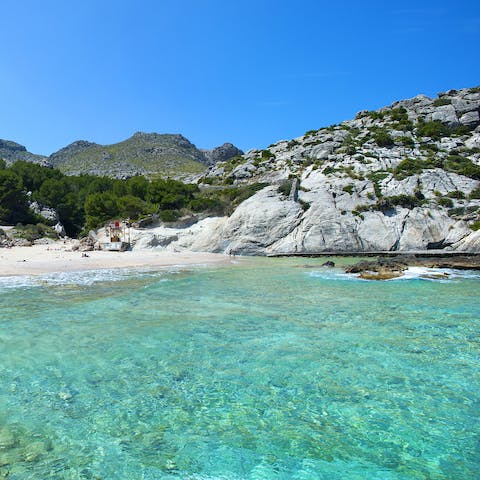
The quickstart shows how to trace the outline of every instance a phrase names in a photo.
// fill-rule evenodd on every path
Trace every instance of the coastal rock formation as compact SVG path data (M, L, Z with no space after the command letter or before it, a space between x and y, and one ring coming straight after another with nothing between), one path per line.
M422 95L400 101L374 112L360 111L355 119L307 133L291 141L281 141L264 150L250 150L245 155L212 165L199 181L209 186L230 184L237 185L263 182L270 184L239 205L230 217L199 222L202 226L201 243L186 242L185 238L197 235L191 227L169 230L169 242L160 241L161 248L182 249L187 248L257 255L298 253L439 250L480 251L480 142L480 87L442 93L435 99ZM150 232L138 233L140 244L145 245Z
M363 260L355 264L346 267L344 272L356 274L361 278L367 280L387 280L403 276L406 270L410 267L422 267L430 269L456 269L469 270L471 269L480 270L480 257L476 256L471 256L457 255L446 258L430 258L420 255L412 255L396 256L396 255L389 258L378 258L374 260L367 261ZM449 272L427 272L422 273L421 278L440 279L449 277Z

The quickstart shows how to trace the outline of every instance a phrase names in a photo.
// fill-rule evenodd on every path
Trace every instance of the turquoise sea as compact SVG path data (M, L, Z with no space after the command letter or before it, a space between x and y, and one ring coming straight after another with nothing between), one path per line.
M365 281L343 274L341 269L320 267L324 259L238 259L233 265L157 271L102 271L0 279L0 480L62 479L315 480L479 479L480 472L480 274L452 272L448 280L421 279L414 269L406 279L381 282Z

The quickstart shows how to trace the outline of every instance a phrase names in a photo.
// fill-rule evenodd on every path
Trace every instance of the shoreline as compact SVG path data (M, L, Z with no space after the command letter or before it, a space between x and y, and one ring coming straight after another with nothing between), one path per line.
M97 251L82 252L77 250L72 250L72 242L61 242L29 246L18 246L10 248L0 248L0 277L37 275L81 271L109 269L152 269L177 266L189 266L230 264L232 259L229 255L221 253L195 252L186 251L178 252L150 249L121 252ZM471 252L450 252L430 250L426 251L394 252L331 252L276 254L250 258L316 258L321 259L326 257L355 259L348 269L355 268L357 274L373 270L387 272L403 270L408 266L421 266L431 268L448 268L466 270L480 270L480 254ZM359 258L369 259L358 262Z
M188 252L171 252L148 250L138 250L123 252L93 251L86 252L72 251L71 244L56 243L47 245L22 246L0 249L0 277L39 275L53 273L109 269L138 268L159 268L177 266L212 265L227 264L231 261L227 255L218 253Z
M305 257L310 258L333 257L362 257L369 258L374 257L423 258L450 258L461 257L480 258L480 253L474 252L455 251L433 250L418 250L414 251L373 251L367 252L363 251L339 252L332 251L308 253L285 253L269 254L266 256L270 258L293 257Z

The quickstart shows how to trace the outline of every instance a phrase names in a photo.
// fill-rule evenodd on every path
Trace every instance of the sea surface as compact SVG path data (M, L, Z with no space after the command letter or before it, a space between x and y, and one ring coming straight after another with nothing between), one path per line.
M413 268L404 279L380 282L360 280L342 273L342 269L321 267L322 259L237 259L233 265L156 271L110 270L29 277L0 277L0 479L193 480L335 480L480 479L480 277L477 273L449 271L448 279L420 278L426 271Z

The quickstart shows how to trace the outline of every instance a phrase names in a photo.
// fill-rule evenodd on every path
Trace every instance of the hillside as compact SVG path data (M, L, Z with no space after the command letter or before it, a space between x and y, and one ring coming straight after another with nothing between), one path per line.
M8 165L18 160L22 160L47 166L51 165L68 175L75 175L86 174L116 178L127 178L138 175L185 178L205 172L207 165L214 164L219 161L224 161L243 152L229 142L212 150L199 149L183 136L178 134L162 134L137 132L131 138L112 145L101 145L83 140L76 141L54 153L49 157L33 154L27 151L25 147L14 142L6 140L0 140L0 158L5 159Z
M0 159L6 160L7 166L18 160L22 160L41 165L47 166L49 165L48 158L44 156L31 153L27 151L25 147L15 142L7 140L0 139Z
M205 168L205 157L194 145L181 135L148 133L137 132L130 139L111 145L100 145L85 141L77 141L58 151L50 156L50 162L64 173L74 175L85 173L120 178L124 178L136 175L160 174L164 176L190 174L202 172Z
M149 246L149 235L156 235L156 241L173 248L233 252L247 254L310 253L330 251L352 252L438 249L480 251L480 87L444 92L434 99L421 95L411 99L399 101L377 111L361 111L355 118L330 127L310 131L298 138L273 144L267 150L252 150L228 161L215 164L201 179L206 189L210 185L237 185L262 182L269 184L239 206L231 216L207 220L187 229L138 235L140 245Z

